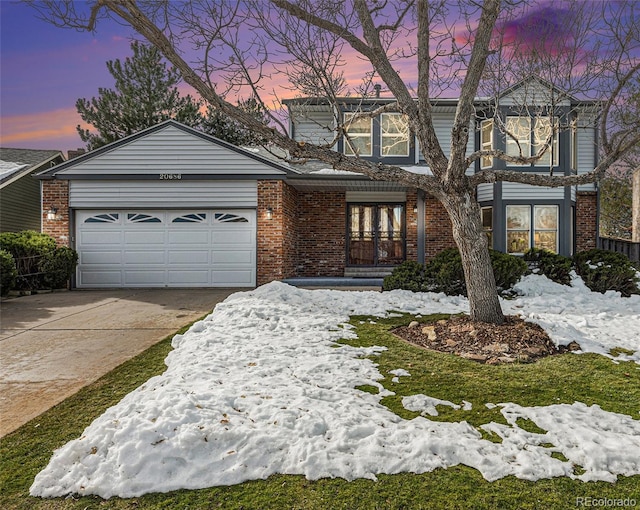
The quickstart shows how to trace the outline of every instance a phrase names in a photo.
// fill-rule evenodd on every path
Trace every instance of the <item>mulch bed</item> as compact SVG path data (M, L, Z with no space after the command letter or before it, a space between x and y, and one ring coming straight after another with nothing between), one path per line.
M415 321L408 326L400 327L393 330L394 334L411 343L427 349L454 354L467 359L487 364L497 364L518 362L529 363L543 357L579 349L579 345L574 343L566 347L556 347L547 334L541 327L515 316L507 316L503 325L497 325L473 321L467 316L460 316L428 324Z

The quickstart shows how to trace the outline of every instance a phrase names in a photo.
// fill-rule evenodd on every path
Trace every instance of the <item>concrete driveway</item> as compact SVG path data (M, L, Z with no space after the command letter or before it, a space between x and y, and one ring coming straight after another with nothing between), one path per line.
M83 290L35 295L3 300L0 304L0 437L6 435L99 378L122 363L186 325L211 311L216 304L238 289L124 289L120 290Z

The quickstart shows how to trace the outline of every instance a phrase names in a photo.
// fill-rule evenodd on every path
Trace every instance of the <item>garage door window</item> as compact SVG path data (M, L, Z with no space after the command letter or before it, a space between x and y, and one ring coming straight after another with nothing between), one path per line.
M245 217L233 214L227 213L215 213L214 217L214 221L218 223L227 223L231 222L236 223L247 223L249 220Z
M99 214L85 219L85 223L119 223L119 213L106 213L104 214Z
M206 213L190 213L192 214L187 214L177 217L172 220L172 223L202 223L206 222Z
M127 220L131 223L160 223L163 221L156 216L146 215L148 214L134 213L127 213Z

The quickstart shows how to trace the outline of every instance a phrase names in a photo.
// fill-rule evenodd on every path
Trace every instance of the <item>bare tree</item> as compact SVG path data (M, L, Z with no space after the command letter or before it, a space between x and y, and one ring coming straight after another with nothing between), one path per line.
M454 238L461 252L473 320L497 323L503 321L475 191L479 184L503 181L554 187L593 183L640 140L638 126L618 126L612 131L613 112L623 104L628 81L638 74L638 25L635 2L565 2L565 26L538 23L538 37L526 42L510 31L514 22L525 19L536 7L534 2L511 0L458 1L444 0L244 0L194 0L187 2L140 0L94 0L82 5L71 0L45 0L34 3L46 19L60 26L94 30L103 16L113 17L131 26L139 35L158 48L208 104L260 134L263 138L287 151L291 159L319 159L338 169L362 173L376 180L392 181L427 191L441 202L452 221ZM262 101L280 94L274 87L276 74L289 76L289 85L334 100L346 90L343 72L347 48L350 61L366 64L363 81L353 90L364 97L371 92L374 80L381 80L396 100L381 107L404 114L432 174L420 175L358 157L357 150L349 157L332 150L333 142L348 133L344 121L336 112L334 138L323 145L298 143L290 137L282 120L273 112L268 126L259 122L223 99L232 90L247 89ZM468 155L467 150L479 95L494 99L486 105L499 104L498 92L534 73L551 85L545 108L551 108L550 122L542 126L534 153L523 151L518 141L517 125L500 124L515 151L483 148ZM602 152L599 164L590 173L578 175L553 175L492 168L473 173L466 171L482 158L496 158L518 164L530 164L553 153L554 134L573 127L556 122L552 110L570 94L600 100L590 119L598 124ZM452 86L459 91L449 154L445 155L434 129L434 102ZM184 56L188 46L200 50L198 60L188 64ZM524 94L520 109L531 108ZM362 111L360 115L372 116L380 112Z

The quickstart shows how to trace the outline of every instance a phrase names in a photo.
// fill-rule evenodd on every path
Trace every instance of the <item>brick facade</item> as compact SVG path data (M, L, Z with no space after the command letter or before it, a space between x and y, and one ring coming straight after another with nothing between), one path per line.
M447 248L456 247L452 232L452 225L448 215L445 209L439 201L431 195L427 195L425 199L426 218L425 225L425 257L426 261L430 260L443 250Z
M597 247L597 193L595 192L578 192L576 199L576 208L575 212L576 226L576 252L592 249Z
M295 266L297 247L297 220L296 191L281 180L258 181L257 235L257 284L261 285L273 281L295 276ZM267 216L271 209L271 219Z
M51 236L55 239L58 246L70 246L69 191L69 180L42 180L42 232ZM57 209L56 219L48 219L47 216L50 209Z
M346 264L347 207L345 191L298 191L281 180L260 180L258 185L257 228L257 285L290 277L343 276ZM58 245L70 246L69 189L69 180L42 180L43 196L42 221L44 232L54 237ZM445 248L454 247L451 223L444 208L434 197L427 195L425 199L425 257L428 261ZM597 196L595 192L581 192L577 194L576 211L576 250L580 251L596 247L597 233ZM418 260L418 237L417 192L408 190L406 204L406 260ZM47 219L48 210L57 208L57 219ZM268 208L273 216L268 220Z
M299 239L298 244L297 276L305 277L322 276L343 276L346 262L346 203L345 192L313 191L313 192L299 192L298 215Z
M417 199L417 191L407 192L406 201L405 212L406 229L405 227L406 250L406 259L416 261L418 260L418 224Z

